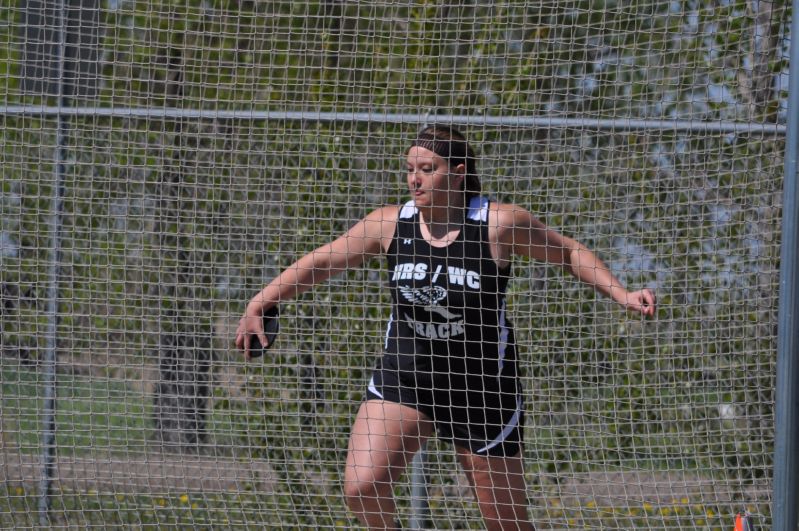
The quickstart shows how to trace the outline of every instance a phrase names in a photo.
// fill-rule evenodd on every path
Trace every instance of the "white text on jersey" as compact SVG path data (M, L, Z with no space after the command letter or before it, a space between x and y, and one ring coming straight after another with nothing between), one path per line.
M392 277L392 281L401 280L423 280L427 277L428 267L426 263L404 263L395 265ZM461 286L465 285L472 289L480 289L480 277L478 273L473 271L451 266L448 266L447 271L448 284Z
M464 334L465 330L465 323L463 319L446 323L426 323L413 320L409 315L405 314L405 317L410 327L415 330L417 335L430 339L446 339Z

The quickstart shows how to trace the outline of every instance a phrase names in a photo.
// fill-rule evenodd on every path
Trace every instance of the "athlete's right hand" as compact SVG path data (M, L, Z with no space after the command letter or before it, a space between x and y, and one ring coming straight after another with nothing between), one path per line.
M245 359L249 361L252 358L250 348L254 338L256 336L261 345L265 346L269 343L265 334L263 326L263 320L261 315L254 315L248 311L242 317L239 322L236 332L235 344L237 348L244 351Z

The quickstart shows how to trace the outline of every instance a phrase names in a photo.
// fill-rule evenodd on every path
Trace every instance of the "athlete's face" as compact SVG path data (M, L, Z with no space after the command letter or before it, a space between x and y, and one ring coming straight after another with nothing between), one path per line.
M450 167L448 161L429 149L413 145L408 152L407 159L407 178L409 189L417 207L422 206L440 206L445 207L454 204L453 199L462 197L462 188L464 177L464 165Z

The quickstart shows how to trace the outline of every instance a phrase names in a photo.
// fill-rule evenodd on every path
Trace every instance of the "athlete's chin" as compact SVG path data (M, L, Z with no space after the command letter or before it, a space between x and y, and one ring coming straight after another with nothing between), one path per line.
M429 206L430 204L429 198L428 198L423 194L414 194L412 198L414 202L414 205L417 207Z

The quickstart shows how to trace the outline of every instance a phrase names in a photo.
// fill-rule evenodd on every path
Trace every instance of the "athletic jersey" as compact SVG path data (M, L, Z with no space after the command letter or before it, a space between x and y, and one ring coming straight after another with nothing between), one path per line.
M393 300L392 312L387 329L382 368L398 371L400 378L410 385L432 389L471 389L478 391L499 386L506 389L516 375L516 353L513 332L506 314L506 289L509 278L510 267L500 270L491 256L488 240L488 219L489 199L482 197L473 197L466 211L464 224L455 241L445 247L432 247L421 235L419 213L411 200L401 208L394 237L388 251L388 281Z

